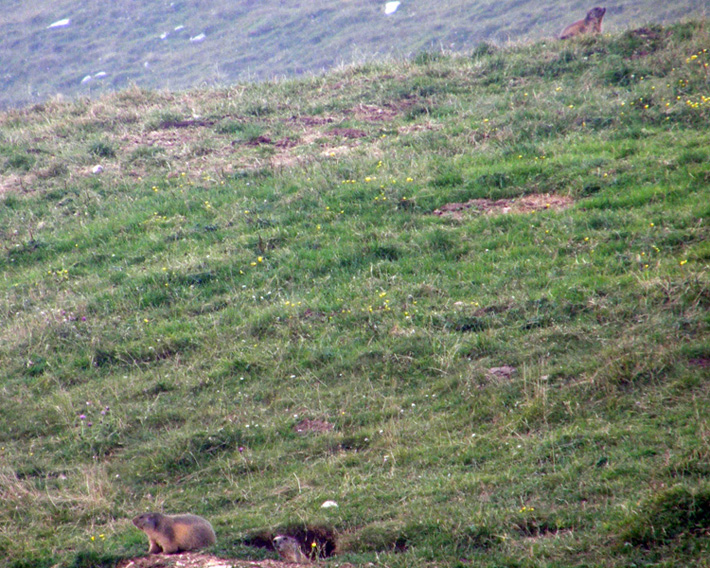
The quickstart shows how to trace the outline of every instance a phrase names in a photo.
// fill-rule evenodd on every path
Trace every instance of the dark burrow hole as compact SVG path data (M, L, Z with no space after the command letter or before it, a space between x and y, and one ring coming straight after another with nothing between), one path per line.
M277 535L288 536L292 537L298 541L304 554L313 560L317 558L327 558L333 556L336 551L336 535L334 530L328 526L310 525L287 525L273 530L261 530L248 535L244 542L248 546L274 550L273 540Z

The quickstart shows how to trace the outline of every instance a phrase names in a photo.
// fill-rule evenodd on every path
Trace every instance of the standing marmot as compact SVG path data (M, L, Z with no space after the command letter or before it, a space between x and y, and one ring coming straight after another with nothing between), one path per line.
M309 559L302 550L299 542L294 537L289 536L278 535L273 540L274 547L284 561L295 563L310 563Z
M601 33L602 27L602 20L607 9L603 7L595 7L589 11L584 19L573 23L566 27L561 33L559 37L561 39L567 39L578 35L589 34L597 34Z
M216 540L214 531L210 523L204 518L190 514L171 516L155 513L146 513L136 516L132 521L135 526L146 533L149 539L149 554L165 553L169 554L197 549L214 544Z

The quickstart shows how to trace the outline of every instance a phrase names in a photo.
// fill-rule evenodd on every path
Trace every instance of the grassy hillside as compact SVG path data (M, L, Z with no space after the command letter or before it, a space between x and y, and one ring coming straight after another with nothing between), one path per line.
M429 566L687 566L707 563L710 501L710 271L710 84L707 22L702 21L581 40L500 49L485 45L467 56L424 52L415 58L347 67L322 77L172 93L131 88L93 100L54 101L0 114L0 498L0 564L14 568L108 566L145 552L148 544L129 521L139 511L193 512L210 518L219 537L213 552L232 559L275 558L263 544L276 532L334 534L338 552L326 565ZM331 553L328 538L317 547Z
M147 0L115 3L69 0L40 0L25 2L16 0L5 5L0 43L1 79L0 108L40 102L57 95L96 95L136 84L142 88L175 89L202 86L225 86L233 83L318 72L346 63L372 61L389 55L402 56L425 49L468 50L485 41L499 44L555 37L565 25L584 16L591 4L577 0L536 2L525 0L441 0L435 3L422 0L404 0L393 15L384 14L385 1L363 0L334 1L228 0L183 1ZM672 3L655 0L628 0L622 3L607 4L606 29L613 33L652 22L664 24L708 14L706 0L678 0ZM48 29L53 23L68 19L70 25Z

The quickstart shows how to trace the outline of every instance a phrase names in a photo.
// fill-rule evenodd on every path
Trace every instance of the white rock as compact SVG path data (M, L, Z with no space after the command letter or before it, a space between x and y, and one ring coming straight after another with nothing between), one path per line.
M107 73L102 71L103 72L99 72L94 75L94 79L100 79L107 76Z
M87 75L81 80L81 84L85 84L91 81L92 80L92 76L91 75Z
M91 170L93 174L99 174L103 172L104 170L104 168L100 165L96 165Z
M179 31L185 28L185 26L183 25L179 25L174 28L174 31Z
M192 37L191 37L189 41L194 43L198 43L204 41L206 37L204 33L202 33L196 36Z
M159 36L161 40L163 40L167 38L169 34L167 33L169 32L164 32Z
M329 508L338 507L338 504L335 502L331 500L326 500L321 506L321 508Z
M387 2L385 5L385 14L388 15L395 13L399 7L401 3L402 2L396 1L390 1L392 2Z
M49 25L47 28L48 29L63 27L70 25L70 20L71 19L67 18L65 19L59 20Z

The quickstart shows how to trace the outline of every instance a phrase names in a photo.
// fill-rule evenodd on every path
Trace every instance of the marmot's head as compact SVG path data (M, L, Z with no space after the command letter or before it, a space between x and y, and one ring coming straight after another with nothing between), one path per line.
M159 513L145 513L135 517L132 521L134 525L138 528L142 530L146 529L151 529L155 530L158 526L163 516Z
M274 547L277 551L288 550L294 550L300 548L300 546L297 540L291 536L277 535L273 540Z
M598 21L602 19L606 11L606 7L595 7L587 13L586 19L589 21Z

